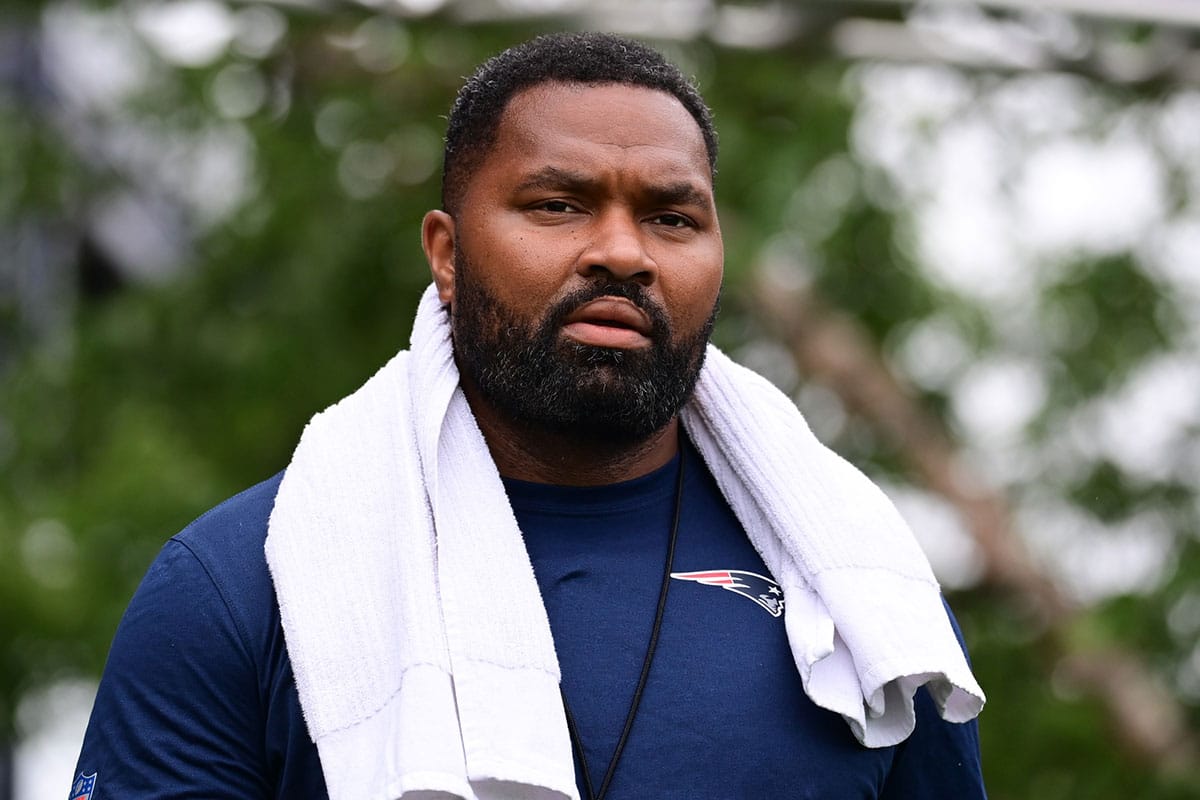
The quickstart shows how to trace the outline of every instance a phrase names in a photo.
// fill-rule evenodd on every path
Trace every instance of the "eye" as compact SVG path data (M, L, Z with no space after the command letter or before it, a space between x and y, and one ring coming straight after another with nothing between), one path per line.
M576 211L575 207L566 201L555 199L544 201L538 204L534 207L538 210L554 213L570 213Z
M677 213L667 212L652 217L650 222L667 227L676 228L686 228L695 227L694 223L687 217Z

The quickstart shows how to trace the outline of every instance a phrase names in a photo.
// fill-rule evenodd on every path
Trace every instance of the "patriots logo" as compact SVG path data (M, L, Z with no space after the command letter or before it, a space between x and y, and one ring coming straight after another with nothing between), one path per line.
M782 615L784 608L783 592L775 581L769 578L752 572L736 570L714 570L693 572L671 573L670 577L674 579L694 581L705 585L716 586L739 594L755 602L773 616L777 618Z
M81 772L72 786L69 798L69 800L91 800L94 790L97 777L97 772L86 776Z

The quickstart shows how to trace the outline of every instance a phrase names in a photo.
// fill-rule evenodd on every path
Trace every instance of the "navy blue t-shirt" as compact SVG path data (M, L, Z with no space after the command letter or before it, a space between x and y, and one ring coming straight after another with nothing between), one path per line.
M771 579L693 449L685 448L685 482L676 556L658 650L637 717L608 796L612 798L983 798L976 726L944 723L923 691L917 695L918 728L908 741L894 748L866 749L857 743L840 717L812 706L802 691L787 645ZM79 758L77 776L96 776L92 798L326 798L318 755L304 724L263 549L267 523L280 478L276 476L210 511L168 542L139 587L117 631ZM563 686L598 787L627 713L653 623L674 507L678 460L645 477L613 486L578 488L505 481L546 603L563 675Z
M958 726L941 720L924 689L917 694L917 730L902 746L874 749L860 746L841 716L815 706L804 693L785 634L780 591L695 450L685 442L680 519L669 592L656 653L639 709L607 795L611 798L829 798L834 800L940 798L967 800L984 797L975 722ZM599 789L623 727L651 635L670 539L680 458L663 468L634 481L599 487L563 487L504 480L547 608L562 675L563 691L576 723L594 788Z

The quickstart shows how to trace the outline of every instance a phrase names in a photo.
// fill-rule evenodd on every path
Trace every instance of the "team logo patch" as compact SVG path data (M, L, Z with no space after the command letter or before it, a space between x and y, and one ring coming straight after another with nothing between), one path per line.
M72 786L69 798L69 800L91 800L95 787L97 776L97 772L86 776L81 772Z
M717 586L741 595L755 602L773 616L777 618L782 615L784 607L783 592L774 580L755 573L737 570L715 570L694 572L672 573L670 578L693 581L706 585Z

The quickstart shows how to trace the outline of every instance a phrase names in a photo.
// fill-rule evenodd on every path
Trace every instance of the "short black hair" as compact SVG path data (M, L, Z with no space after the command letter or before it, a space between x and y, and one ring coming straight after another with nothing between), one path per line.
M454 214L470 178L495 143L500 120L512 96L532 87L551 82L586 84L621 84L663 91L675 97L697 122L705 144L711 172L716 174L717 140L710 111L693 83L658 51L637 41L607 33L585 32L543 35L506 50L481 64L458 92L449 115L445 143L442 182L442 208Z

